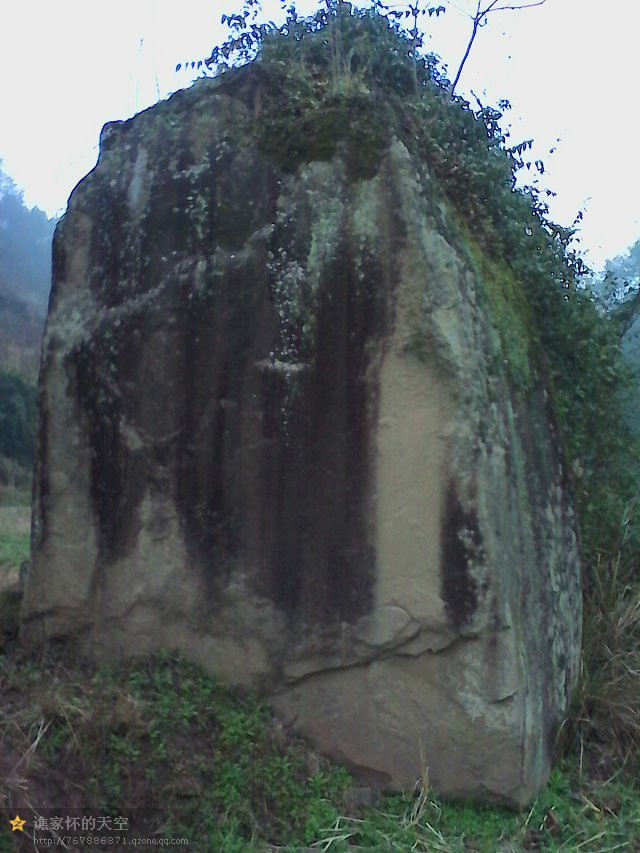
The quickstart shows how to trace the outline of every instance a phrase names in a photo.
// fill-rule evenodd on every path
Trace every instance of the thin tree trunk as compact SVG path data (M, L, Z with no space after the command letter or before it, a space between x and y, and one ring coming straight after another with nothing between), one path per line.
M481 7L482 0L478 0L477 5L476 12L473 18L473 24L472 33L465 52L457 72L455 79L451 85L449 94L452 98L470 52L478 30L483 20L486 22L488 14L494 11L505 11L512 10L527 9L542 5L547 1L545 0L530 0L521 4L507 5L497 6L499 0L492 0L483 10Z
M458 83L465 64L469 55L478 30L479 25L477 19L475 19L473 25L472 33L465 52L457 72L455 79L452 84L450 90L450 96L453 97L456 87Z
M417 96L419 93L419 87L417 73L417 65L418 59L417 55L418 33L418 8L417 6L413 8L414 18L414 25L412 34L413 70L413 78L415 93Z

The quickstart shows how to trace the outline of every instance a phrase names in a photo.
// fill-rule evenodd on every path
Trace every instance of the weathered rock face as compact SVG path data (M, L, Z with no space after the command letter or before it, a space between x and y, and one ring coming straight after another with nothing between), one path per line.
M208 80L126 123L104 128L98 166L75 190L54 242L54 284L44 348L40 390L41 426L34 509L33 566L26 594L26 642L73 634L95 655L135 655L168 646L182 651L228 682L257 686L325 752L357 766L383 785L411 786L428 765L430 782L446 796L476 795L522 804L546 781L554 739L575 676L580 639L579 561L575 521L547 408L547 395L526 339L526 311L506 298L518 289L507 269L479 261L479 252L449 215L427 171L393 138L370 178L354 180L340 155L283 173L261 152L246 129L250 106Z

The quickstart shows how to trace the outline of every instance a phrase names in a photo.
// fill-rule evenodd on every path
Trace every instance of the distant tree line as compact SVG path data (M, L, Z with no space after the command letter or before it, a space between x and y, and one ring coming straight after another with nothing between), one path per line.
M44 212L36 207L29 209L25 205L22 193L12 180L4 171L0 159L0 293L11 296L19 301L32 303L44 314L50 286L51 243L56 220L48 218Z
M38 208L29 209L25 204L21 191L3 169L0 160L0 456L27 468L32 462L37 420L36 393L35 386L51 278L51 243L56 222Z
M13 460L26 467L32 464L37 419L36 394L35 386L13 373L0 370L0 455Z

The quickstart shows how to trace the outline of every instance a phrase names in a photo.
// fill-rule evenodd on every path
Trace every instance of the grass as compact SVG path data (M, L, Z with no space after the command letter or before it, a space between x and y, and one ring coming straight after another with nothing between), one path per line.
M0 485L0 509L7 507L30 507L31 501L31 496L30 473L25 473L24 479L27 483L19 486Z
M31 492L30 488L21 488L5 487L0 489L0 508L7 507L26 507L30 506L31 500Z
M602 560L591 571L592 584L586 621L583 675L573 718L573 757L562 762L529 811L518 814L497 807L443 802L426 785L416 794L380 796L367 805L371 792L358 800L359 783L344 768L328 762L281 724L254 694L226 689L189 662L169 655L111 666L94 667L58 649L42 659L22 657L15 648L0 654L0 694L3 698L0 735L0 812L22 812L33 820L35 809L79 803L92 813L131 814L132 835L157 839L188 838L190 850L217 853L318 850L328 853L428 853L605 853L640 852L640 772L626 757L640 752L640 594L633 580L635 567L621 558ZM28 556L29 534L10 529L11 520L24 506L24 498L0 509L6 523L0 530L0 565L14 569ZM0 826L0 853L16 850L29 839L14 837Z
M587 743L591 754L600 753L599 762L607 769L613 752L617 761L629 764L631 771L640 776L640 582L637 575L635 555L626 559L620 553L611 558L598 557L590 568L588 593L585 597L585 602L582 673L573 716L574 737L581 746Z
M132 834L160 838L189 838L189 850L217 853L281 850L368 851L372 853L473 853L518 853L528 850L562 853L640 850L640 790L631 779L596 780L581 772L576 758L558 768L530 811L518 814L496 807L441 802L426 785L417 795L386 795L360 807L353 796L359 786L345 768L329 763L282 725L252 693L225 689L196 666L171 655L106 667L93 667L58 653L43 660L21 657L15 652L0 657L0 695L5 696L0 731L0 778L4 778L4 810L34 812L24 806L32 801L41 809L79 801L93 813L131 814ZM5 832L0 828L0 850L8 850Z
M160 839L189 838L189 850L215 853L320 850L330 853L522 853L640 853L640 596L634 546L613 556L599 555L588 566L582 677L570 726L570 757L554 770L548 785L528 811L518 814L497 807L443 802L426 786L416 795L380 795L373 804L358 805L358 783L345 768L331 764L284 727L253 694L225 689L192 663L167 655L133 663L94 667L59 651L40 659L21 657L17 649L0 652L0 814L21 813L32 820L36 810L76 803L93 813L131 814L132 835ZM28 555L27 494L0 495L0 568L12 573ZM31 838L12 836L5 821L0 823L0 853L18 850Z
M30 537L28 533L5 533L0 535L0 570L11 570L19 567L20 563L24 560L28 559L30 550Z
M20 564L30 556L29 509L29 501L26 492L13 489L0 490L0 589L17 579Z

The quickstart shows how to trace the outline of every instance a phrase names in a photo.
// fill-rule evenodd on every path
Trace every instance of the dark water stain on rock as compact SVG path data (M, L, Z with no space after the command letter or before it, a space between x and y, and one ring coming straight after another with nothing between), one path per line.
M122 556L131 545L135 526L136 511L144 491L144 462L128 449L121 436L122 407L121 392L115 385L125 377L118 376L118 349L111 344L109 332L104 330L95 334L91 341L84 341L67 356L65 363L71 393L85 419L91 456L90 481L91 498L98 529L98 542L99 554L102 562Z
M315 318L313 339L295 362L292 355L272 358L279 346L279 324L265 263L255 254L226 267L201 298L190 289L178 311L181 369L177 385L182 402L180 437L176 445L176 499L192 560L202 567L206 587L212 596L228 581L236 565L252 566L256 587L288 615L289 620L353 621L370 609L375 558L371 522L372 433L375 410L367 343L384 333L386 296L382 270L372 262L364 284L357 279L345 244L325 271Z
M454 483L450 482L447 489L444 516L441 529L441 592L447 614L453 627L459 630L470 623L478 605L479 592L477 584L471 572L471 562L482 555L482 541L477 518L474 512L464 510L458 497Z

